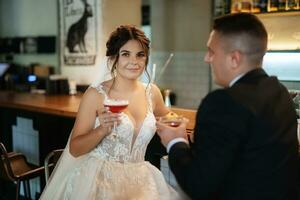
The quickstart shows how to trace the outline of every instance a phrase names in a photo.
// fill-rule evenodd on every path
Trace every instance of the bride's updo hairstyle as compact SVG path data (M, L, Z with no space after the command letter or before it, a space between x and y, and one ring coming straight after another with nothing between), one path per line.
M136 27L132 25L122 25L118 27L111 34L106 44L106 56L108 57L108 61L114 61L112 66L111 68L111 72L113 79L115 76L115 71L117 62L119 58L119 52L120 48L124 45L130 40L134 40L138 41L143 49L146 56L146 64L145 71L147 75L148 79L150 79L149 73L147 71L147 67L149 56L150 40L146 37L144 32Z

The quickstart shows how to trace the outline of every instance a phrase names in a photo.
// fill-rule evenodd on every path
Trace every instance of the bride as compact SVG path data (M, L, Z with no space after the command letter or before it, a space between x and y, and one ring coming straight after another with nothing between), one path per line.
M85 199L122 200L139 199L137 200L181 199L180 195L166 183L162 174L159 170L148 162L144 161L145 152L148 144L156 131L155 117L166 115L169 111L164 105L160 90L153 84L143 84L138 79L146 69L149 53L149 40L142 31L133 26L127 25L118 27L111 35L106 44L106 53L108 65L111 73L112 79L90 86L82 98L71 136L63 154L40 199L47 199L51 200L62 199L81 200ZM109 99L115 99L128 100L129 104L122 113L112 113L103 104ZM112 131L114 123L117 123L116 132Z

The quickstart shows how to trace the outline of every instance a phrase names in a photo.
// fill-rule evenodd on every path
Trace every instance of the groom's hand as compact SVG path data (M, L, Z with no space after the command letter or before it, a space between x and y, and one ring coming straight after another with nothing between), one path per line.
M156 123L157 128L157 132L161 139L162 144L166 147L170 141L176 138L183 138L187 140L186 125L188 121L189 120L185 120L177 127L172 127L158 121Z

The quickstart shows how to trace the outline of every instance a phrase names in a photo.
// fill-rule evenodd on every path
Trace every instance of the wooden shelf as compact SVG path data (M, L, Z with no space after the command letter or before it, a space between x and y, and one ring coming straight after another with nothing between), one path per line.
M300 17L300 10L292 10L290 11L278 11L274 12L258 13L253 13L256 15L264 17L268 17L281 16L295 16L299 15Z

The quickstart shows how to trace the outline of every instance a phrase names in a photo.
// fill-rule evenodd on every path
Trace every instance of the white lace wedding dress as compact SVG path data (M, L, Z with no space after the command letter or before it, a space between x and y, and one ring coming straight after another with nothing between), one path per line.
M155 120L152 109L150 86L148 86L146 90L147 97L149 104L148 112L140 129L139 133L135 133L133 124L128 116L122 112L121 123L117 128L118 134L116 138L108 136L103 139L96 148L86 155L75 158L69 152L69 146L67 145L59 164L42 194L41 199L54 200L64 199L65 200L146 200L169 200L182 199L174 189L166 183L162 174L157 168L144 160L146 148L151 139L156 131ZM107 96L100 83L95 89L99 92ZM100 126L97 118L95 122L95 127Z

